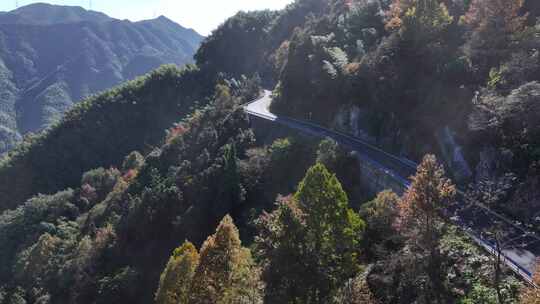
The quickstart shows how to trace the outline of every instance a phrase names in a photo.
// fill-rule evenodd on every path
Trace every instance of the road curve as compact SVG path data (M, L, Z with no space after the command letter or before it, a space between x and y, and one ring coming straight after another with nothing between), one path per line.
M497 250L494 240L490 236L489 230L496 224L503 227L507 236L506 241L508 242L503 251L503 259L507 266L527 282L532 284L532 276L537 258L540 254L540 237L518 226L511 221L483 206L469 205L457 202L444 211L447 216L479 245L491 254L496 254ZM416 173L417 164L409 160L388 153L362 140L347 134L332 130L310 122L274 114L269 109L272 99L270 91L266 90L260 98L244 106L244 111L249 115L264 119L314 136L331 138L340 144L348 147L357 152L363 157L375 164L380 169L401 183L404 188L410 186L409 177ZM460 191L459 196L463 195Z

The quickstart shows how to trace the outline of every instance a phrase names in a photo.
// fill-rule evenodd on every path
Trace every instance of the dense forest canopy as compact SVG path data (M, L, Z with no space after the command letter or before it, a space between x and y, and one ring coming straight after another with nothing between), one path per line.
M0 303L359 303L539 303L538 291L523 283L495 257L483 250L443 215L448 206L455 203L459 190L471 186L465 204L479 203L533 228L540 211L540 116L539 7L535 1L511 0L297 0L282 11L241 12L224 22L203 43L195 57L197 66L166 67L82 102L46 132L28 139L0 163ZM302 119L352 134L420 164L404 194L385 191L371 196L359 179L362 169L354 153L333 141L257 129L241 106L258 97L263 89L273 89L272 112Z

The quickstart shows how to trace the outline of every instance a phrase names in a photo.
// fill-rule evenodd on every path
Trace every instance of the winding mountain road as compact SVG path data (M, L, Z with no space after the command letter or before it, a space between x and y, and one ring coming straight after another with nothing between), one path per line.
M489 230L496 225L504 231L505 238L501 247L505 264L526 281L532 284L532 274L535 268L537 257L540 257L540 237L517 224L483 206L462 203L463 193L458 192L458 201L447 208L444 212L447 217L467 234L480 246L492 254L497 255L497 245ZM266 90L263 95L258 99L244 106L244 111L249 115L273 122L314 136L331 138L340 144L346 146L355 151L365 159L393 178L401 184L405 190L410 184L409 177L416 173L417 164L409 160L395 156L353 136L329 129L313 123L288 117L280 116L270 112L269 107L272 101L271 92Z

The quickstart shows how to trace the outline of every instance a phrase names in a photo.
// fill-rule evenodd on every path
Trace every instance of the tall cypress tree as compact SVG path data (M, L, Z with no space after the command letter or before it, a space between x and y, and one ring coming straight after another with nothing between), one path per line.
M242 247L238 231L231 217L226 215L217 228L216 233L210 236L203 244L199 254L193 245L188 242L175 250L161 276L159 287L155 298L157 304L230 304L245 303L256 304L262 302L262 286L260 282L260 274L253 261L249 249Z
M170 258L164 270L161 275L158 289L155 298L157 304L170 304L187 303L192 279L196 268L199 262L199 255L195 246L191 243L186 241L182 246L174 250L173 254Z
M439 247L444 224L440 219L440 211L445 205L453 200L456 192L455 187L445 175L444 168L438 162L434 155L426 155L418 167L416 175L412 179L412 183L399 203L401 228L409 238L409 245L412 251L421 258L423 270L429 279L425 286L424 296L430 301L436 300L436 303L442 303L445 295L445 290L443 280L442 260Z
M242 247L238 230L234 224L232 218L228 215L223 218L217 229L216 233L208 238L204 243L200 251L200 262L195 272L192 285L189 304L206 304L221 303L225 304L242 303L257 303L261 300L258 272L257 272L248 249Z
M274 214L265 214L259 221L260 234L257 240L257 248L265 265L263 278L267 284L267 301L272 302L327 303L343 283L359 271L358 258L360 250L360 243L365 224L356 213L348 207L348 199L337 178L320 163L309 169L294 196L283 200Z
M224 146L222 168L222 172L219 178L219 182L221 185L216 196L220 198L219 205L216 206L215 213L218 218L222 217L234 206L240 203L243 198L243 192L238 171L238 164L236 148L234 144L228 144Z

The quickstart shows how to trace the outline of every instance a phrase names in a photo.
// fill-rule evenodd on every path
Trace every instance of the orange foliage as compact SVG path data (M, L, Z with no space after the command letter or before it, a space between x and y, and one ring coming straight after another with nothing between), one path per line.
M360 71L361 65L359 62L353 62L346 65L345 70L347 75L354 75L358 73Z
M412 178L412 182L403 197L398 204L399 216L396 224L398 229L403 229L410 225L429 225L430 223L423 222L426 217L433 218L438 217L438 210L455 197L456 191L455 187L449 179L445 177L445 172L443 167L438 162L435 156L431 155L426 155L421 163L418 167L416 175Z
M503 28L506 33L514 33L523 29L527 15L520 16L520 11L524 4L524 0L473 0L468 11L463 18L464 23L474 28L481 30L485 30L489 27Z
M531 288L526 288L523 292L520 298L520 303L523 304L540 304L540 289L533 287L529 287ZM536 268L535 272L533 276L533 282L538 286L540 286L540 259L539 259L536 264Z
M412 0L394 0L392 4L390 5L390 9L386 12L386 16L387 20L385 26L386 30L391 31L401 28L403 23L402 19L401 19L403 15L412 4Z

